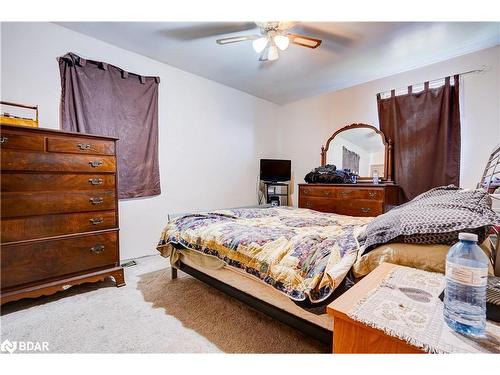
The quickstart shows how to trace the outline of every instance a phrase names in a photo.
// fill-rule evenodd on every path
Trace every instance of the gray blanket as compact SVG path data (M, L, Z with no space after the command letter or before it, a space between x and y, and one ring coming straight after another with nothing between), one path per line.
M432 189L418 196L411 201L396 208L378 217L368 224L367 229L358 240L364 252L376 246L390 242L397 242L427 244L452 244L458 241L458 235L461 231L478 234L480 244L484 240L491 226L500 224L500 217L491 208L491 197L482 189L470 190L464 190L452 185Z

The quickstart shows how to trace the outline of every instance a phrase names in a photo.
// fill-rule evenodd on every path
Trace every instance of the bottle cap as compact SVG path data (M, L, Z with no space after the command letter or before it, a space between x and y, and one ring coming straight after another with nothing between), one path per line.
M478 241L478 237L476 234L468 233L459 233L459 240L473 241L476 242Z

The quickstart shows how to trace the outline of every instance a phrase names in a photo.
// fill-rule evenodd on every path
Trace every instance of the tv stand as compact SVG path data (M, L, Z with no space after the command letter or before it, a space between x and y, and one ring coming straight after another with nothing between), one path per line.
M277 197L280 206L289 206L289 182L275 182L263 181L264 185L264 190L265 202L268 204L272 204L272 197ZM282 201L285 200L285 202Z

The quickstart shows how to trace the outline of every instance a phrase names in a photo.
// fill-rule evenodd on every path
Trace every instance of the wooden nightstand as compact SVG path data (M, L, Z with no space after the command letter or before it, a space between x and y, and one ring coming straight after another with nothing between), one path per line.
M345 293L338 298L327 307L328 314L333 317L334 323L333 348L333 353L424 353L422 350L399 339L388 335L382 331L353 320L347 315L352 308L365 296L371 291L375 289L386 276L395 268L400 266L388 263L383 263Z

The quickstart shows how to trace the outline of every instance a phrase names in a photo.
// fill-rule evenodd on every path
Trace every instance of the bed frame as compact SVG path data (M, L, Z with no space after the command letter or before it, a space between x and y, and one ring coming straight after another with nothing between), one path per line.
M331 346L333 338L332 332L309 321L288 312L238 289L232 286L214 278L179 261L177 262L178 268L171 267L171 278L176 280L178 269L207 284L265 314L291 327L300 331L305 334Z
M492 199L500 200L500 194L497 193L500 188L500 146L498 144L490 155L480 181L479 181L476 188L482 188L491 195ZM492 235L489 236L490 245L493 251L492 256L495 276L500 276L500 227L492 227Z

